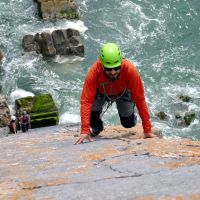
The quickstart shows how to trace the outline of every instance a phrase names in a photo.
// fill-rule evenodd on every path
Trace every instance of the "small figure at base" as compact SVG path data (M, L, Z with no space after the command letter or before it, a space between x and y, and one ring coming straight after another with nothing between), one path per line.
M13 116L12 115L11 120L9 124L10 134L16 134L17 132L16 118L17 117Z
M21 116L20 119L21 126L22 132L28 132L28 131L30 128L30 116L28 115L26 111L23 111Z

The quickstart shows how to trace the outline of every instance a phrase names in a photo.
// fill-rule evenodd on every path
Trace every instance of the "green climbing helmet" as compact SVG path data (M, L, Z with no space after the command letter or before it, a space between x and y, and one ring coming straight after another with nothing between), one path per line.
M120 66L122 62L122 54L120 48L114 43L107 43L103 45L101 49L100 56L100 60L104 67L107 68L114 68Z

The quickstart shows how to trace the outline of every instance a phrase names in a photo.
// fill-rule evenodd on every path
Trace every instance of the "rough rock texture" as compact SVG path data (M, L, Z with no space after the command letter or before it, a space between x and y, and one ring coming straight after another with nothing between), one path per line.
M160 120L165 120L167 116L165 113L166 112L161 111L155 114Z
M1 138L0 143L0 155L1 159L0 172L0 199L46 199L73 200L77 199L82 200L88 199L103 200L119 200L123 199L138 200L195 200L200 199L200 142L188 140L174 140L154 138L152 139L142 139L142 126L137 124L136 128L125 129L120 126L116 127L107 127L101 135L95 141L90 143L86 142L80 145L72 145L77 140L79 133L79 128L63 126L63 127L54 126L50 128L36 129L32 130L27 134L18 134L7 137Z
M190 102L192 98L186 95L180 95L178 98L184 102Z
M79 15L77 6L75 0L34 0L36 3L37 1L39 13L42 18L46 20L51 19L60 18L75 19L79 19Z
M23 38L22 44L24 49L24 51L28 52L32 51L36 51L38 53L42 52L41 51L41 49L39 45L36 41L36 37L38 36L29 35L25 35Z
M21 115L23 111L26 111L29 115L30 113L31 123L31 128L35 128L48 126L52 126L58 124L59 119L58 114L58 110L55 104L51 95L49 94L44 94L46 95L42 95L30 97L21 98L17 100L16 100L15 104L16 106L16 110L17 116L20 116Z
M0 64L3 58L3 54L1 50L0 51Z
M10 120L11 117L9 108L7 102L6 97L4 95L0 94L0 127L5 127L9 124Z
M177 112L175 113L175 117L176 121L175 121L177 126L182 127L180 126L185 127L189 126L194 120L195 118L195 112L189 111L191 112Z
M40 53L44 56L52 57L56 55L63 55L78 56L83 57L84 55L84 47L82 43L81 44L80 34L78 30L72 29L66 29L64 30L56 30L51 33L46 32L42 32L41 34L37 33L36 35L26 35L23 37L22 44L24 51L28 52L35 51L36 53Z

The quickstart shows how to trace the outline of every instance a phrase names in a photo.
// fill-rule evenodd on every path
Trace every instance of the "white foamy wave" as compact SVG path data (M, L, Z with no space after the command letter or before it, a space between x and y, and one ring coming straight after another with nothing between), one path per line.
M29 96L34 96L34 94L32 92L26 91L22 89L17 89L10 94L11 103L14 103L16 99L17 99Z
M66 113L65 113L60 116L60 120L59 124L76 123L79 123L80 121L80 117L81 116L72 114Z
M43 31L47 31L52 32L57 29L65 29L72 28L77 30L82 33L83 33L87 30L89 29L85 26L83 21L77 20L79 21L66 21L66 22L59 25L57 25L52 28L44 28L40 31L42 32Z
M175 98L176 100L177 95L181 94L182 95L186 95L192 97L193 97L195 93L195 96L198 96L199 94L199 88L197 87L190 86L189 84L185 86L182 86L169 84L169 86L161 88L165 91L171 96Z
M29 24L25 24L19 25L18 30L19 33L22 33L23 31L23 35L25 34L29 34L33 35L37 33L46 32L50 32L50 33L54 31L55 30L62 29L66 29L70 28L78 30L80 33L84 33L84 32L89 29L84 25L84 22L79 20L77 21L71 21L65 20L67 21L57 21L56 24L55 23L53 27L50 23L45 24L41 24L39 23L37 27L33 27L33 26Z
M60 63L60 64L68 62L66 63L73 63L82 61L85 59L83 57L73 56L69 56L65 57L67 56L61 56L59 55L54 58L54 62Z

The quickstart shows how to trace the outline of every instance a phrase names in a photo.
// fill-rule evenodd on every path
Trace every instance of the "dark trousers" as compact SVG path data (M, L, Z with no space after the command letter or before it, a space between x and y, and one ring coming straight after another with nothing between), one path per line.
M29 127L29 123L23 123L21 124L22 132L28 132Z
M122 126L126 128L130 128L135 126L137 122L137 117L135 114L134 110L135 104L132 99L132 96L130 92L126 90L122 96L119 95L120 98L115 97L111 97L116 102L117 108L121 123ZM100 131L104 130L103 129L103 121L102 121L100 116L106 101L108 102L110 101L110 97L109 99L104 95L99 93L97 93L93 104L92 109L90 120L90 125L92 129L96 129Z

